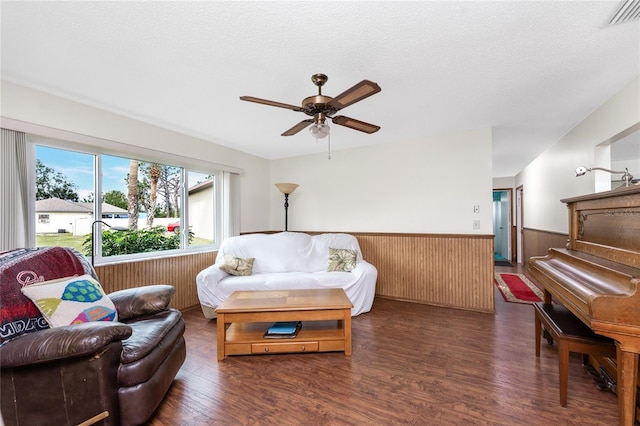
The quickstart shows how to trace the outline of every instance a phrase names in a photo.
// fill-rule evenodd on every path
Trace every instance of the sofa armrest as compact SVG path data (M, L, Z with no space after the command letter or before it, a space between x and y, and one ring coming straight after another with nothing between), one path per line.
M175 292L175 287L168 285L151 285L117 291L107 295L114 304L118 313L118 320L123 321L141 316L150 315L160 312L169 308L170 303Z
M221 280L230 275L226 272L222 271L219 267L221 264L216 263L204 269L197 274L196 279L196 283L199 295L199 296L204 296L200 292L214 291L218 285ZM201 297L201 301L203 298Z
M364 260L361 259L356 262L356 267L350 272L359 277L365 275L374 275L377 279L377 270L374 265L371 264Z
M203 311L205 318L210 319L216 318L215 308L221 303L218 287L220 281L231 275L219 269L220 264L216 263L204 269L197 274L196 279L196 284L197 292L200 303L203 307Z
M215 288L220 280L230 275L229 273L225 272L220 269L221 263L219 264L217 263L210 266L199 272L196 278L196 282L205 285Z
M131 336L132 328L119 322L89 322L80 324L59 327L42 330L25 334L9 341L0 346L0 367L8 368L47 362L75 356L90 355L99 351L113 341L124 340Z

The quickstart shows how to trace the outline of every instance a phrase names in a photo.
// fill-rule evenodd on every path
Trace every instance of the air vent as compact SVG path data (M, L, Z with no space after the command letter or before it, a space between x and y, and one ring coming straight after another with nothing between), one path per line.
M620 6L620 8L615 12L613 16L609 22L609 25L614 25L636 21L640 20L640 0L625 0Z

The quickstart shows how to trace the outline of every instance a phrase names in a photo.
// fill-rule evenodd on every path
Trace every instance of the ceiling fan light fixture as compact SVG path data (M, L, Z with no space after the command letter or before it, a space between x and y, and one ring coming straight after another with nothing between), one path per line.
M327 82L328 78L325 74L318 73L313 75L311 79L318 89L318 94L305 98L302 102L302 107L249 96L241 96L240 100L278 107L303 113L314 118L303 120L284 132L281 136L293 136L310 125L310 133L316 140L326 138L330 139L330 128L325 122L328 117L335 124L370 134L380 130L379 126L343 116L333 117L336 112L356 102L360 101L381 91L380 85L369 80L363 80L335 97L326 96L322 94L322 86Z
M322 139L328 136L330 132L330 126L324 123L315 123L310 126L309 130L312 136L317 139Z

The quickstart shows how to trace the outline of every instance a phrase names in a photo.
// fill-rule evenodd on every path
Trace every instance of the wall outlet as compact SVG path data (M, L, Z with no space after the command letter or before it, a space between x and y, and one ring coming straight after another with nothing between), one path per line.
M479 213L480 207L479 205L474 205L473 210L474 213Z
M480 229L480 220L473 220L473 229Z

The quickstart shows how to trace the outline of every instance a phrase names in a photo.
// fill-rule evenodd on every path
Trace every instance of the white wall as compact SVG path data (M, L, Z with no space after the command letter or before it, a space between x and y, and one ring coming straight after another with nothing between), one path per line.
M79 143L86 136L95 137L163 153L179 154L183 157L225 165L244 170L241 179L241 232L266 230L269 226L268 205L270 201L269 192L269 161L193 137L175 132L95 108L11 83L2 80L1 85L1 112L4 126L8 118L14 125L16 120L25 123L24 128L9 127L33 133L32 127L38 128L44 126L49 137L57 130L75 133Z
M496 189L515 189L515 176L511 176L513 177L505 177L493 178L493 188Z
M333 152L331 161L323 154L269 161L202 140L7 82L2 82L1 110L3 122L26 123L25 127L58 129L80 135L79 139L86 135L162 153L178 153L184 157L214 162L245 170L240 177L241 197L241 232L284 229L283 195L272 185L277 182L294 182L301 185L290 198L290 230L330 231L483 234L492 234L492 137L490 128L408 142L391 142L385 145ZM480 220L480 229L473 229L473 220ZM478 214L473 212L473 205L481 206ZM333 146L339 145L339 140L333 139Z
M597 164L596 146L640 121L640 75L591 114L530 164L516 176L516 186L523 185L524 215L524 227L533 229L564 233L568 232L568 221L567 210L561 199L595 192L596 173L588 173L581 177L575 177L575 167L580 166L590 167Z
M75 235L82 235L85 233L77 233L81 230L82 226L78 226L78 223L86 222L91 220L92 216L88 213L51 212L37 212L35 216L35 233L57 233L60 228ZM39 216L44 214L49 216L48 222L42 222L39 220Z
M424 233L492 234L492 134L490 128L436 137L410 142L399 142L362 148L332 152L332 158L328 161L326 153L271 161L271 229L278 230L284 229L284 197L273 184L281 182L292 182L300 185L289 198L289 230ZM480 220L480 229L473 229L473 219ZM473 213L473 205L480 205L479 213ZM336 147L340 142L335 137L331 146Z

